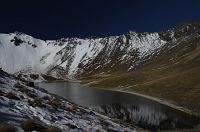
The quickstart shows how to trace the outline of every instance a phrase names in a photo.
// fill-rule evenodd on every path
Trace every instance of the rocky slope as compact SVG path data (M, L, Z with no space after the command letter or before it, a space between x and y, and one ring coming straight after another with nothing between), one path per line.
M135 131L135 128L125 125L121 121L121 124L117 123L110 118L103 115L97 113L87 108L84 108L72 103L71 103L64 99L48 93L44 90L37 87L33 84L29 82L23 82L12 76L0 70L0 107L1 105L0 114L0 131L3 132L28 131L41 131L50 132L73 131L95 131L93 132L100 131L116 131L114 130L121 131Z

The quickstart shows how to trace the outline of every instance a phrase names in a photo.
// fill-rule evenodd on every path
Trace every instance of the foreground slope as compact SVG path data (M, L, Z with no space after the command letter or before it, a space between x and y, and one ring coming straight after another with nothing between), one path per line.
M15 77L8 74L0 70L0 107L1 105L0 114L0 131L13 131L17 130L18 131L34 131L32 130L41 131L101 131L112 131L116 130L121 131L134 131L135 129L130 126L125 126L121 124L116 123L109 118L105 116L92 111L87 108L84 108L77 105L69 102L66 100L56 96L52 95L28 82L22 82L15 78Z

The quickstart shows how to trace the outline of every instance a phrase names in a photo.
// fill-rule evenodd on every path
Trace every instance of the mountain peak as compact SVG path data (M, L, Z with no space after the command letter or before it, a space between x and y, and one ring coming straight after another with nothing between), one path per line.
M27 35L25 33L17 31L16 31L14 32L13 33L13 34L20 35Z

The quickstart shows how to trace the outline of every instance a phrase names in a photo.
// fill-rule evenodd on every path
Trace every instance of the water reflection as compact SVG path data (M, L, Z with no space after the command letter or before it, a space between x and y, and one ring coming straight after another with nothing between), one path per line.
M171 109L172 110L166 109L161 108L163 107L155 107L152 105L142 105L122 104L111 104L113 105L94 106L90 108L94 109L94 110L107 115L113 118L118 118L130 123L136 124L144 128L146 128L152 130L159 130L157 129L163 130L161 129L167 130L178 129L189 128L193 128L194 124L198 124L198 118L193 117L184 113Z
M174 109L151 100L135 95L124 93L109 91L90 88L81 85L77 83L56 82L58 83L39 83L38 85L43 88L50 92L64 97L70 101L76 103L80 105L89 107L94 110L98 112L103 113L111 117L121 119L129 123L136 124L144 128L152 130L166 130L176 129L191 128L199 123L199 119L196 117Z

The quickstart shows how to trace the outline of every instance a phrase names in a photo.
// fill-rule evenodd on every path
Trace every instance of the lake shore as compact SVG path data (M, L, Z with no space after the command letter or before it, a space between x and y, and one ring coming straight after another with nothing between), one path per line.
M184 112L188 114L193 115L200 117L200 114L192 111L193 110L190 110L181 106L179 106L176 104L170 103L170 101L163 99L147 95L139 93L134 91L130 91L118 89L115 89L111 88L113 89L105 88L95 87L91 87L91 86L87 84L82 84L91 88L93 88L105 90L119 92L131 94L146 98L157 102L170 107L177 110Z
M51 85L52 81L49 85L44 83L43 87L48 91L49 88L49 92L52 93L56 94L70 100L71 101L80 105L86 105L86 107L89 103L90 105L95 103L97 105L102 103L103 102L108 104L111 103L111 104L116 102L111 100L115 100L115 97L119 97L119 100L121 104L128 102L127 103L127 104L131 103L135 104L139 103L143 104L144 102L148 102L147 105L151 102L153 105L160 106L158 107L153 107L154 110L154 114L159 115L161 109L160 108L167 108L166 110L170 110L171 114L167 113L165 113L166 111L164 110L165 115L170 117L170 122L177 117L178 121L182 121L183 120L179 118L179 115L183 115L186 117L190 117L191 119L199 119L199 116L195 113L182 107L180 107L168 101L142 94L132 91L126 91L122 89L104 89L106 88L88 86L88 84L83 84L72 81L68 82L67 81L65 85L65 82L60 82L54 81L55 84ZM141 110L139 104L139 111L143 111L145 109L149 111L153 110L152 109L152 107L145 107L147 108L141 107ZM192 122L194 121L192 120L192 121L188 118L187 121ZM101 102L97 101L94 99L101 100L103 101ZM59 89L61 90L57 90L57 85ZM86 100L85 97L89 97ZM153 114L150 112L150 116L151 115ZM112 98L112 94L113 96L114 98ZM157 109L159 107L158 112ZM194 127L196 128L196 124ZM74 91L76 92L71 92Z
M67 82L76 83L80 83L80 84L88 87L93 88L104 90L119 92L126 93L130 94L135 95L146 98L147 99L149 99L157 102L170 107L177 110L184 112L188 114L193 115L200 117L200 113L193 112L193 111L184 107L180 106L179 106L176 104L171 103L169 100L163 99L156 97L151 96L144 94L139 93L134 91L131 91L120 89L107 88L97 87L90 86L90 82L89 84L82 84L81 81L82 80L58 80L60 81L56 80L58 81L51 81L49 82L48 80L49 83L54 82Z
M79 80L58 80L54 81L47 81L48 83L61 82L65 82L78 83L85 86L92 88L104 90L119 92L126 93L139 96L141 97L145 97L144 98L152 100L164 105L168 106L174 109L184 112L188 114L193 115L200 117L200 113L194 112L191 110L181 106L179 106L176 104L171 103L171 101L164 99L163 99L156 97L150 96L146 94L142 94L134 91L131 91L120 89L107 88L97 87L90 86L90 83L84 84L80 83L83 81Z

